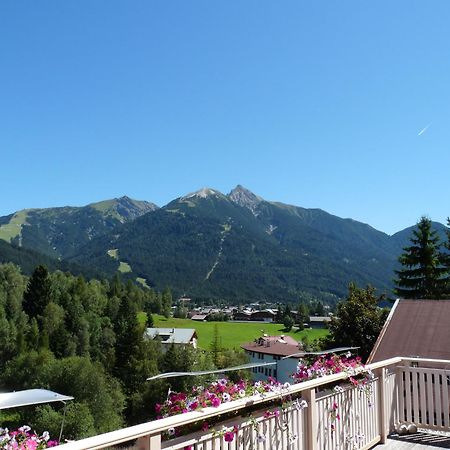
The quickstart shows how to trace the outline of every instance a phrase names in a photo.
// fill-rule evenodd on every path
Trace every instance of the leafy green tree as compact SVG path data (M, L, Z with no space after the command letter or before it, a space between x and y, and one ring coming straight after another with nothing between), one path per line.
M27 288L24 294L23 303L23 311L31 318L35 317L39 319L44 313L44 311L51 299L51 284L48 271L45 266L39 265L34 271L28 283Z
M365 360L369 355L381 330L387 316L387 311L380 309L377 305L378 299L375 295L375 289L369 286L365 289L359 288L353 282L349 287L349 292L346 300L338 304L336 312L329 325L330 335L325 340L324 346L327 348L345 346L359 347L359 354Z
M152 314L149 312L147 312L146 317L146 327L149 328L153 328L154 326L154 320Z
M395 271L397 275L395 292L399 297L414 299L439 299L445 297L445 289L448 282L446 275L448 274L449 269L445 267L446 257L440 252L440 240L436 231L432 229L432 224L430 219L426 217L422 217L414 230L411 239L411 245L404 248L404 253L398 258L403 268Z
M17 320L22 311L22 299L26 284L25 279L21 274L18 268L12 264L0 264L0 306L3 306L6 319L11 320Z
M241 351L237 351L233 349L222 349L218 356L216 366L219 368L225 368L243 365L249 362L249 358L245 352ZM251 371L247 369L247 370L230 371L226 373L227 377L231 380L237 382L242 379L251 380L252 376Z
M172 344L167 350L162 359L161 372L195 371L208 370L215 368L209 353L194 348L190 345L176 345ZM205 377L182 377L170 378L168 382L172 390L179 392L187 392L194 386L205 382Z
M48 431L51 437L58 438L60 433L62 423L64 423L62 441L66 439L73 440L89 437L96 434L96 431L94 418L88 406L84 403L80 403L76 401L67 402L65 414L63 408L57 409L57 406L44 405L37 408L35 414L29 419L24 422L29 423L32 428L40 433L44 431Z
M218 367L218 364L220 353L222 350L221 342L221 338L219 332L218 324L215 324L213 330L213 335L212 340L210 344L210 351L212 358L212 360L215 366Z
M169 288L167 288L163 291L162 296L162 301L161 299L162 307L161 314L163 314L166 318L170 317L172 304L172 296L171 292Z
M298 330L301 331L304 329L304 323L308 322L309 320L309 311L307 305L303 302L301 302L298 307L297 314L297 322Z
M283 322L284 327L287 332L291 331L294 324L294 322L293 318L289 315L285 315Z
M175 310L174 313L174 317L177 318L186 319L188 312L187 308L181 305L178 305Z
M146 341L142 340L138 350L130 362L130 377L127 381L127 404L125 412L126 419L128 424L135 424L149 419L154 416L154 404L163 400L167 393L167 384L163 381L159 381L147 382L147 378L158 373L159 369L158 363L161 357L161 345L159 341Z
M16 351L17 343L17 329L12 321L7 320L5 311L0 305L0 363L4 363L14 356Z
M30 350L38 350L39 346L39 327L36 318L32 318L29 327L28 327L26 339Z

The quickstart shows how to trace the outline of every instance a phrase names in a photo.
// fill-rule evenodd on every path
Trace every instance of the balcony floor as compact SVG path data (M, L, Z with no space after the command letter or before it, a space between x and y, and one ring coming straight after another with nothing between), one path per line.
M376 450L421 450L437 448L443 448L450 449L450 435L431 434L420 432L413 435L399 436L395 434L390 436L386 444L375 446Z

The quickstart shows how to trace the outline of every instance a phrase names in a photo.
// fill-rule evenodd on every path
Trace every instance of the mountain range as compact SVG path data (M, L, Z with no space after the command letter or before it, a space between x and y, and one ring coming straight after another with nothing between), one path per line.
M0 249L0 261L7 260L4 255L8 247L9 260L21 264L24 272L40 255L51 266L88 274L96 273L111 276L119 271L126 278L160 289L170 286L176 295L184 295L199 299L210 299L243 302L258 300L279 301L297 301L301 298L322 300L331 303L344 296L351 280L360 285L370 284L389 295L392 287L393 271L403 247L407 244L412 231L411 227L390 236L358 221L339 218L320 209L309 209L265 200L239 185L226 195L208 187L176 199L160 208L153 203L133 200L127 197L95 203L82 207L47 208L23 210L0 218L0 239L4 240ZM445 225L433 223L443 237ZM27 268L17 255L23 259L27 254Z

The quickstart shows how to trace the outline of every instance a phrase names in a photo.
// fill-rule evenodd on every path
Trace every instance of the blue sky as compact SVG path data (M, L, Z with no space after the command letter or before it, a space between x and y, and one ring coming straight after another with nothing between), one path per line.
M450 2L446 0L428 2L409 0L367 2L305 1L125 1L13 1L0 1L0 106L1 216L26 207L77 205L124 195L161 204L206 185L228 193L238 182L267 199L322 209L342 217L353 217L390 234L416 222L423 213L443 223L450 214L450 26Z

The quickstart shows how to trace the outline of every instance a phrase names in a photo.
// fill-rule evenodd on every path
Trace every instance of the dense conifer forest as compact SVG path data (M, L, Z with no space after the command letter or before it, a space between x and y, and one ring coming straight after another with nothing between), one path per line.
M213 364L205 352L190 347L182 349L174 347L163 353L159 342L143 340L144 325L138 322L137 311L145 311L151 319L151 313L169 314L172 301L170 290L159 292L139 287L128 281L125 285L117 275L110 281L87 280L59 271L51 273L43 266L37 266L30 278L25 277L14 264L2 264L0 269L0 387L3 392L32 388L46 388L75 397L74 401L68 403L66 412L64 438L73 439L92 435L154 418L154 403L165 398L169 385L166 381L146 382L147 377L163 371L187 370L213 368ZM63 407L54 404L7 411L0 416L3 426L19 426L26 422L38 431L48 430L53 436L58 435L63 415ZM171 389L187 389L199 380L192 378L171 381ZM222 363L228 365L242 360L242 356L229 351Z

